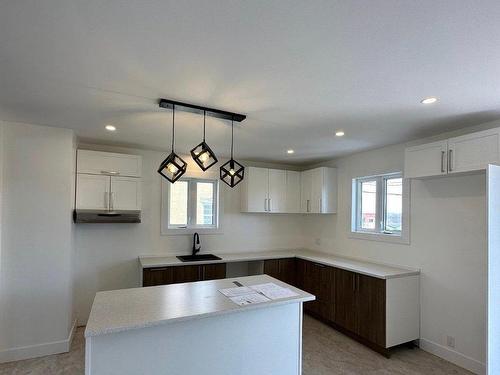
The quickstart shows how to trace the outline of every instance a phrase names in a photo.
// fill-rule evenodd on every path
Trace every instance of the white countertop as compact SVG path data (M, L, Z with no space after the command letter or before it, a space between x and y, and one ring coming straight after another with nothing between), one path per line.
M95 297L85 332L85 337L96 336L129 330L149 327L193 319L254 309L262 309L270 306L302 302L314 300L314 296L266 275L259 275L227 279L167 285L143 288L137 288L98 292ZM297 296L256 304L241 306L234 303L220 292L219 289L237 287L232 281L238 281L244 286L248 286L271 282L290 289L297 293Z
M222 258L221 260L211 261L182 262L174 256L141 256L139 259L142 268L149 268L171 266L239 262L296 257L302 259L311 261L330 266L347 270L382 279L386 279L416 275L421 272L417 269L413 269L379 264L371 262L337 256L335 255L308 250L285 250L283 251L254 252L227 254L214 254Z

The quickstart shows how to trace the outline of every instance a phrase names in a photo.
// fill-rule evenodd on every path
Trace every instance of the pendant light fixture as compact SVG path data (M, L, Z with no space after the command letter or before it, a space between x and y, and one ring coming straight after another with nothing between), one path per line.
M242 181L244 177L244 166L239 163L233 159L234 132L234 120L232 117L231 122L231 159L220 167L220 179L232 188L235 187L238 183Z
M175 129L175 105L173 105L172 110L172 150L170 154L160 165L158 172L169 181L174 184L186 171L187 167L187 163L177 155L174 151Z
M203 171L205 171L215 164L218 160L211 148L208 145L205 140L206 116L206 112L204 109L203 114L203 141L191 150L190 152L193 159Z

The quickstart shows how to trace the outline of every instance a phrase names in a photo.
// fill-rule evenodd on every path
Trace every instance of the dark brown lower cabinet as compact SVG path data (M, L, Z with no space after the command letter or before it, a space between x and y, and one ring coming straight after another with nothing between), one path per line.
M357 302L356 293L356 274L352 272L339 269L335 269L335 291L336 299L334 304L335 314L334 322L340 326L352 332L357 332L357 324L358 320L356 316L357 311L356 306Z
M143 287L170 284L208 280L221 279L226 277L226 263L218 263L216 264L195 265L175 266L152 268L147 268L143 270Z
M266 274L291 285L296 285L296 258L283 258L285 259L280 259L264 260L264 274Z
M356 333L368 341L385 348L386 344L386 280L358 274L356 276L356 317L357 315Z

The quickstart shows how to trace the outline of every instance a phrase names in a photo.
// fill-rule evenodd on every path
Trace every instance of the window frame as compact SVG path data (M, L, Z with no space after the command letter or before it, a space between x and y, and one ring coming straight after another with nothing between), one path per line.
M383 174L353 178L352 181L351 221L349 230L351 238L389 242L408 244L410 243L409 224L409 219L410 201L409 197L410 191L410 184L408 179L404 178L402 172L391 172ZM391 232L385 231L386 224L387 202L387 179L402 178L402 198L401 231L393 231ZM377 190L376 197L375 227L373 230L361 228L361 222L362 218L361 211L361 183L370 181L376 181Z
M170 225L170 191L173 184L162 180L162 194L161 217L161 235L175 235L192 234L196 232L203 234L221 234L221 197L219 180L215 178L183 177L177 181L188 181L187 221L187 225ZM202 225L196 224L197 210L196 198L197 194L197 183L210 183L214 185L213 194L214 204L212 216L214 224L208 225Z

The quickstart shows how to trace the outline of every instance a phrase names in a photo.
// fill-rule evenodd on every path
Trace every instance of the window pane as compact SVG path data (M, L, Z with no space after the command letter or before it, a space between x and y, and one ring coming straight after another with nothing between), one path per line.
M188 181L178 181L170 185L170 204L169 221L169 225L174 225L178 226L183 225L187 225L188 211L187 207L188 201Z
M391 232L397 231L401 231L402 225L402 178L392 178L386 180L386 196L385 198L386 206L384 222L385 222L385 226L384 230Z
M201 182L197 182L196 212L196 225L213 225L213 219L214 201L213 196L214 190L214 184L210 182L209 183Z
M377 184L376 180L370 181L361 182L361 220L360 224L362 229L369 230L374 230L376 226L376 213L377 191Z

